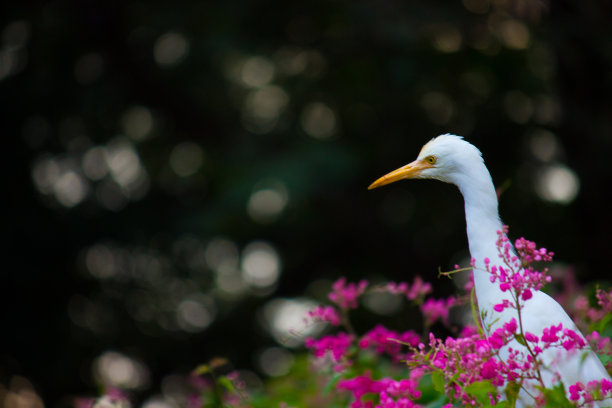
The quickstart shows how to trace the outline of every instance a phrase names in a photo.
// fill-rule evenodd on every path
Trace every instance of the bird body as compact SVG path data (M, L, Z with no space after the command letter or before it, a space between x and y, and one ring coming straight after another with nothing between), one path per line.
M447 134L433 139L424 146L415 161L380 178L369 187L371 189L403 179L434 179L453 184L458 187L464 198L465 208L466 228L471 258L475 261L473 270L476 295L482 319L483 327L488 335L513 318L519 320L517 310L508 307L501 312L494 312L494 305L502 303L504 299L511 301L510 291L502 292L498 284L492 282L484 263L487 257L493 266L499 258L497 245L498 231L502 231L503 225L499 216L497 195L490 174L485 165L480 151L461 137ZM551 369L541 373L545 386L550 387L560 379L566 387L580 381L585 384L593 380L611 379L609 375L596 355L589 349L580 352L570 353L556 349L546 349L542 355L542 363ZM533 297L525 302L521 314L523 330L540 336L544 328L561 323L563 327L579 332L571 318L557 302L543 291L533 291ZM524 390L519 396L519 405L531 405L535 402ZM509 347L527 350L514 339L502 352L502 357L507 356ZM535 390L537 382L533 381L526 387ZM601 406L611 406L606 400Z

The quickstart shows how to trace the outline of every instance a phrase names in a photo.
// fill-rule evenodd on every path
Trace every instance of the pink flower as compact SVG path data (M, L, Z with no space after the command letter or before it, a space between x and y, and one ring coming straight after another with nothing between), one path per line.
M498 304L495 304L494 307L493 307L496 312L502 312L506 307L506 305L502 303Z
M423 281L418 275L414 279L413 283L410 287L409 291L405 293L406 297L410 300L414 300L420 298L424 298L428 294L432 292L432 287L430 283Z
M353 340L353 336L343 332L337 333L339 334L325 336L318 340L311 338L306 339L305 344L306 347L312 350L314 355L319 358L324 357L329 350L331 353L332 359L336 362L340 361L344 356L345 358L348 349L351 345Z
M504 324L503 327L507 334L513 334L517 332L518 326L515 318L512 318L511 321Z
M331 306L323 306L319 305L315 309L308 312L308 316L314 321L317 322L321 321L324 322L328 322L337 327L340 323L340 316L335 308Z
M498 365L496 360L494 359L488 359L482 366L481 370L481 374L484 379L490 379L495 378L498 372Z
M533 297L531 290L530 289L526 289L522 292L521 297L524 301L525 301Z
M506 334L504 330L500 328L495 330L488 339L489 344L495 349L500 349L505 343Z
M606 394L612 391L612 381L606 380L607 379L602 379L601 382L601 389L602 393Z
M380 404L376 405L377 408L416 408L420 405L415 404L413 400L420 398L421 393L418 389L418 378L414 378L411 373L411 378L397 381L390 378L384 378L377 380L372 379L368 371L365 374L349 380L341 380L338 384L338 389L343 389L349 391L353 394L355 400L350 406L354 408L374 408L374 403L370 400L363 402L362 397L367 394L377 394Z
M559 338L557 334L562 328L562 324L560 323L559 325L555 326L554 325L549 327L550 328L544 328L542 333L541 340L546 343L553 343L559 340Z
M566 339L562 344L564 348L568 351L577 349L580 350L586 346L586 342L582 335L572 330L568 329L564 329L563 332L564 338Z
M456 301L454 297L450 297L445 300L443 299L438 299L430 298L420 307L424 317L427 325L433 325L436 321L441 320L445 325L449 326L449 309L455 305Z
M574 401L578 401L580 399L580 395L581 391L583 391L585 387L584 386L581 382L577 382L576 384L570 386L569 389L570 396L570 400Z
M385 353L397 360L404 358L404 356L400 354L402 346L401 344L392 340L397 340L402 343L411 345L413 347L417 346L420 338L418 334L411 330L401 333L386 329L384 326L379 324L373 329L365 334L364 335L359 343L360 348L374 348L379 353Z
M364 292L368 285L368 282L364 280L360 281L359 284L352 283L346 284L346 278L342 277L335 282L332 286L333 290L329 295L329 299L343 309L356 308L358 307L357 300Z

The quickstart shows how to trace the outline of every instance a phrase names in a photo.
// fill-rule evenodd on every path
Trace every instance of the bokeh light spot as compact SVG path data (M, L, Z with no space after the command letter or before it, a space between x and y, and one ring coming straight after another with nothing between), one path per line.
M274 129L282 112L283 112L289 101L289 97L281 87L272 85L268 85L260 89L250 92L245 101L242 112L242 121L245 128L250 131L257 134L262 134L267 133Z
M180 328L189 332L198 332L203 330L209 326L213 322L215 313L214 306L211 298L200 295L181 301L177 309L177 322Z
M460 31L456 28L452 26L444 26L436 29L433 40L433 45L436 50L445 53L451 53L456 52L460 50L462 45L462 36Z
M159 37L155 42L153 51L156 62L163 67L170 67L178 64L188 55L190 46L189 42L185 36L179 33L173 32L169 32Z
M7 390L0 382L0 407L9 408L44 408L44 404L40 396L36 392L31 382L24 377L18 376L11 377Z
M130 141L124 138L117 138L109 143L108 147L107 162L111 174L113 178L122 189L123 191L130 199L135 200L141 198L148 190L149 185L147 176L136 151Z
M259 367L264 374L272 377L276 377L284 375L288 373L295 360L293 354L287 349L279 347L271 347L262 351L259 355L257 360Z
M313 102L305 107L301 115L301 123L302 127L307 134L317 139L323 140L331 138L336 132L337 122L336 115L330 107L324 103L320 102Z
M75 206L81 202L87 195L89 191L89 186L82 176L74 170L68 170L59 176L54 183L54 195L58 202L66 207L70 208Z
M244 280L250 285L256 288L267 288L275 284L279 277L281 270L281 262L279 254L273 246L263 241L255 241L246 246L243 252L241 269Z
M263 224L272 222L277 219L285 208L289 199L287 190L284 184L278 181L263 183L262 188L257 188L251 195L247 204L247 211L250 217L255 221Z
M529 146L532 153L535 157L544 162L549 162L556 158L560 153L561 147L555 135L551 132L545 129L539 129L534 131L529 140Z
M187 177L192 175L198 171L202 165L204 156L202 148L198 144L191 142L182 142L174 147L169 158L171 168L179 177Z
M315 309L317 303L308 299L272 299L264 306L261 323L267 328L277 342L282 345L288 347L297 347L302 346L305 338L321 332L323 325L313 325L305 326L303 320L309 310Z
M113 351L108 351L97 357L93 364L93 372L95 377L103 384L109 386L113 386L125 389L139 389L147 385L149 381L149 371L142 363L121 353Z
M489 10L489 0L463 0L462 2L465 8L469 11L475 14L486 14Z
M142 106L133 106L125 111L122 116L121 123L123 130L127 136L136 141L141 141L148 138L154 126L154 118L149 108Z
M60 167L57 161L54 157L45 157L37 160L34 164L32 170L32 177L37 188L42 194L51 194L53 191L53 187L60 174Z
M241 80L244 85L253 88L261 87L269 83L273 80L275 73L275 67L272 61L267 58L259 56L255 56L247 59L244 63L241 70Z
M82 167L85 174L89 179L95 181L103 179L108 174L109 170L107 163L107 153L104 147L97 146L89 149L84 155L82 161Z
M209 268L217 272L224 270L235 270L238 268L239 258L239 253L238 248L234 242L226 238L218 237L212 239L207 245L204 253L206 262Z
M576 198L580 188L580 182L576 173L568 167L558 164L545 167L538 176L536 182L536 191L541 198L547 201L555 202L561 204L568 204Z
M529 30L525 24L517 20L509 19L499 23L499 32L503 42L506 47L519 50L527 48L530 43L530 35Z
M308 53L299 48L291 47L280 48L275 54L274 58L280 73L289 76L297 75L303 73L306 69L308 65Z
M377 314L382 315L388 315L392 314L396 312L401 308L403 303L401 297L396 295L391 294L386 292L372 292L365 295L363 299L364 305L369 309Z

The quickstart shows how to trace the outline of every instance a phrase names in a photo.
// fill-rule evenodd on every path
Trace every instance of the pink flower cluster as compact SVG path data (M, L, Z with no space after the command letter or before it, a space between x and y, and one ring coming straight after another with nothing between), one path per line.
M600 381L591 381L586 384L586 386L580 382L575 383L569 387L569 398L571 401L580 402L586 404L612 397L612 381L603 379Z
M612 313L612 291L605 291L598 288L595 293L595 297L597 301L597 306L591 307L589 300L586 295L580 295L576 297L572 305L575 318L575 320L581 324L582 329L587 330L592 329L591 324L600 324L607 314Z
M595 352L600 355L604 355L608 357L607 359L606 368L609 372L612 371L612 340L608 337L602 337L598 332L594 331L589 335L587 335L587 340L590 344Z
M358 308L357 300L365 291L368 285L368 281L362 280L358 284L352 283L346 284L346 280L343 276L335 282L332 286L333 291L328 296L330 300L342 309L347 309Z
M464 387L477 381L488 380L494 385L501 386L504 382L504 366L496 357L496 349L485 339L476 334L468 337L456 338L449 337L443 341L430 333L429 346L428 351L424 344L420 344L418 350L410 359L409 365L423 369L427 372L434 372L441 373L445 380L445 392L449 398L457 400L466 406L472 406L476 403L471 396L464 392Z
M428 298L420 307L421 311L425 319L426 326L428 327L435 323L436 321L441 320L445 326L449 326L449 309L456 304L456 299L452 296L446 299L440 299Z
M522 336L515 318L496 330L487 338L483 338L479 335L466 332L465 336L457 338L448 337L444 341L430 334L429 350L421 343L416 351L409 359L409 366L423 368L426 372L439 372L445 377L445 392L449 398L459 400L466 406L477 405L472 396L464 392L466 386L478 381L488 380L493 386L503 387L510 381L518 382L527 379L538 379L541 366L539 357L546 350L552 348L563 348L568 351L583 349L586 345L585 339L578 333L561 325L553 325L544 329L540 337L528 332ZM527 350L508 347L508 355L504 360L500 360L500 350L517 338L523 338L522 343L528 345ZM490 398L499 398L491 393Z
M313 338L307 338L305 341L305 346L313 351L314 356L320 358L327 356L329 350L332 360L335 362L340 362L347 354L348 349L352 344L354 337L344 332L340 332L335 335L327 335L317 340Z
M420 337L418 334L411 330L401 333L389 330L379 323L375 328L363 335L359 343L359 347L363 349L371 348L375 349L377 353L381 354L385 353L392 357L396 362L406 357L402 353L401 355L402 344L416 347L420 341Z
M432 287L430 283L423 281L421 277L417 276L413 280L412 286L406 282L394 283L396 282L391 282L386 285L384 289L389 292L395 294L402 294L409 300L414 301L419 299L423 299L426 295L432 292Z
M332 306L323 306L319 305L314 309L308 312L308 315L306 321L311 320L314 322L327 322L335 326L340 325L341 321L340 316L337 310Z
M445 394L451 404L471 407L496 404L506 392L517 392L522 387L533 395L537 404L546 403L546 395L542 389L525 384L538 384L544 386L542 375L543 365L542 353L552 349L565 353L584 349L587 345L586 339L578 332L559 324L546 327L539 333L526 332L514 318L498 327L487 337L475 327L464 327L458 338L448 337L443 340L430 333L428 345L421 343L420 338L414 331L396 332L379 324L359 338L348 321L347 310L358 307L358 299L368 287L367 281L348 283L344 277L334 283L329 298L335 305L318 307L308 314L313 321L325 321L334 325L343 324L351 334L343 333L325 336L318 340L306 339L306 346L319 358L328 356L335 370L352 368L343 372L336 388L351 392L354 398L351 408L414 408L421 395L417 384L423 375L431 373L434 389ZM497 283L509 296L493 307L498 313L509 307L520 310L550 279L545 268L542 272L535 270L531 263L552 260L553 253L523 238L517 239L513 248L507 237L507 226L498 232L499 265L493 265L490 259L484 259L485 268L490 274L491 282ZM417 276L412 284L406 282L392 283L372 289L404 296L418 305L426 328L440 321L452 330L449 324L449 309L458 304L462 298L450 297L445 299L427 298L433 288ZM384 378L373 379L368 369L373 369L371 357L356 359L353 367L351 359L361 357L360 352L366 349L390 356L394 363L406 362L403 379ZM569 397L580 407L587 406L590 402L612 397L612 381L604 381L585 384L577 383L569 387ZM592 317L602 317L612 311L612 293L599 290L596 295L599 307ZM593 331L590 341L595 343L594 349L612 357L612 342ZM592 311L585 298L583 308Z
M548 262L552 261L552 257L554 256L554 252L549 252L544 248L537 248L535 242L530 241L522 237L515 241L515 245L514 246L520 258L523 262L523 266L527 266L535 262L545 261ZM503 228L505 235L507 232L509 227L505 226Z
M509 307L516 308L520 307L521 301L527 301L533 297L532 291L538 291L545 284L551 281L546 268L541 272L534 269L531 265L534 261L551 261L553 254L544 248L538 249L535 243L522 238L516 239L515 244L518 256L514 254L511 243L507 237L508 227L504 226L501 231L497 231L498 235L497 246L503 265L492 265L489 258L484 259L485 268L491 275L489 280L493 283L498 282L501 292L511 291L514 302L506 300L494 306L495 311L500 312Z
M414 401L421 397L421 393L418 389L418 382L423 374L422 370L413 370L408 379L395 380L387 377L376 380L372 379L369 372L365 372L364 374L348 380L341 380L338 384L338 388L346 390L352 393L355 399L350 408L415 408L422 407ZM374 394L378 396L378 404L369 397L367 401L362 398L368 394Z

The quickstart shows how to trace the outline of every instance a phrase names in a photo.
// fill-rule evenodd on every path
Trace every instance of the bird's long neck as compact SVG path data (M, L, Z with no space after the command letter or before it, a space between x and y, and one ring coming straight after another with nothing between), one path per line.
M474 278L476 294L481 310L490 310L495 303L499 303L504 296L497 284L490 283L490 274L484 269L484 259L489 258L494 266L498 264L499 258L496 244L498 236L496 232L502 229L502 223L499 217L497 195L490 175L483 162L482 166L478 166L472 174L461 175L456 182L464 198L465 203L466 225L470 254L475 261Z

